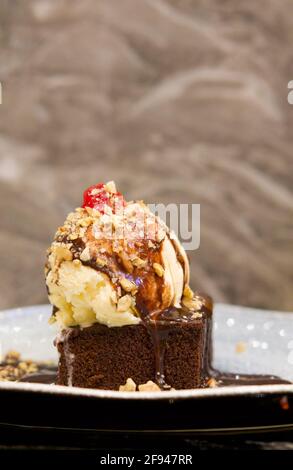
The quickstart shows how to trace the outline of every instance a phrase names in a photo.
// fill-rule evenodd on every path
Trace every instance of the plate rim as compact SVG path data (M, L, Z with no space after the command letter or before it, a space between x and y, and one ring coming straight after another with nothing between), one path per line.
M5 382L0 382L0 391L10 391L48 394L74 396L89 398L106 399L115 400L119 399L124 400L156 400L173 401L183 399L199 399L219 397L249 396L282 394L286 395L293 396L293 384L252 385L238 386L229 386L216 388L196 389L172 391L144 392L123 392L108 390L100 390L87 388L71 387L58 385L27 383Z

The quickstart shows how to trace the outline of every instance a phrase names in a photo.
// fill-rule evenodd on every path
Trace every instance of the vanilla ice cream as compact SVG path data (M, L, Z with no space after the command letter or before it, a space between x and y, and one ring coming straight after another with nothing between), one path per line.
M76 325L87 327L97 322L112 327L138 324L145 315L160 310L167 309L172 306L178 307L185 302L192 308L193 293L189 287L189 264L185 251L176 237L158 217L154 215L142 201L126 202L116 188L114 182L94 186L86 191L83 207L77 209L69 215L63 226L59 228L49 250L46 268L46 280L50 301L54 307L51 321L57 321L61 328Z

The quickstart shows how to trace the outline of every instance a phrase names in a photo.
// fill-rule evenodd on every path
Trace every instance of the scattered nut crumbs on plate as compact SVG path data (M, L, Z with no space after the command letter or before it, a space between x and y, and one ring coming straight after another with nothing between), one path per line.
M138 387L138 391L142 392L147 391L154 391L156 392L161 391L160 387L152 381L148 381L147 383L143 384L137 386L135 382L130 378L128 378L125 384L126 385L122 385L119 387L119 391L124 392L136 392Z
M18 381L28 374L32 374L38 372L41 367L52 365L48 362L40 364L35 362L31 360L22 360L20 353L16 351L9 351L4 357L0 364L0 381Z

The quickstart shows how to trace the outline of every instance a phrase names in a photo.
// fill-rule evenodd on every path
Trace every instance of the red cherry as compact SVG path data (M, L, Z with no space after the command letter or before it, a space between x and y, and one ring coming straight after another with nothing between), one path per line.
M110 193L105 189L105 185L102 183L89 187L84 193L83 208L88 207L95 209L104 214L106 205L111 206L112 210L117 211L121 209L126 204L122 195L118 192L114 194Z
M84 193L83 208L88 207L99 210L99 211L104 212L104 204L108 205L109 203L109 195L105 189L103 188L105 187L103 183L102 183L95 185L88 188Z

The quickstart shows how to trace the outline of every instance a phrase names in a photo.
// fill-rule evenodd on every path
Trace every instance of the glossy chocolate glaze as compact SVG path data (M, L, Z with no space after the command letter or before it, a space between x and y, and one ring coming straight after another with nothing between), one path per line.
M231 386L258 385L289 384L291 383L276 376L270 375L261 375L229 373L218 371L211 369L209 373L210 373L210 378L214 378L216 381L216 386L219 387Z
M33 383L37 383L50 384L54 385L56 381L57 373L57 368L56 366L48 368L43 367L37 372L25 375L18 381L20 382Z
M151 313L145 312L142 313L142 321L148 330L153 342L156 364L156 382L162 390L167 390L171 388L166 382L165 377L165 360L164 362L167 341L170 333L174 330L174 326L180 326L184 327L184 324L191 324L202 321L202 314L212 315L212 302L210 298L206 296L196 295L195 298L199 303L200 307L198 311L192 311L186 307L183 306L177 307L172 306L164 310L159 310ZM202 352L203 356L202 361L206 370L208 365L204 363L205 358L209 355L210 350L206 350L212 346L210 345L205 345ZM209 337L207 330L203 337ZM204 369L203 375L207 375Z

